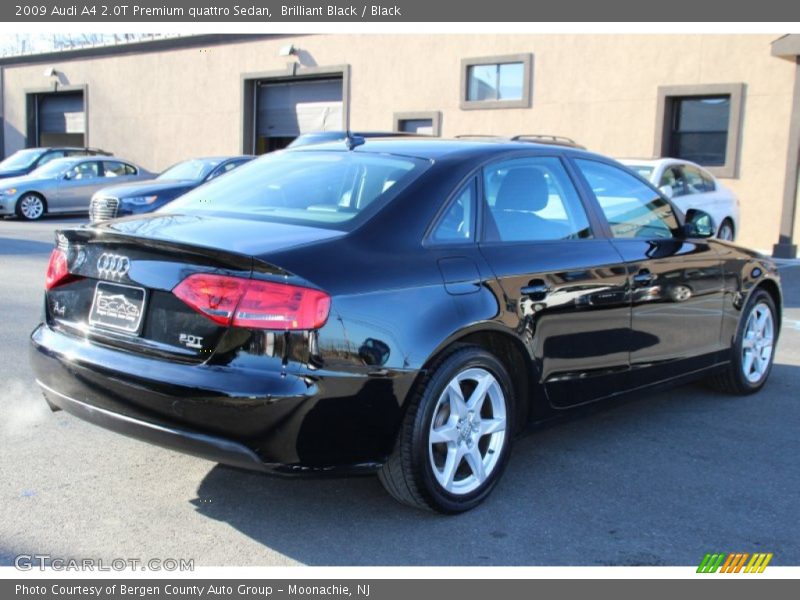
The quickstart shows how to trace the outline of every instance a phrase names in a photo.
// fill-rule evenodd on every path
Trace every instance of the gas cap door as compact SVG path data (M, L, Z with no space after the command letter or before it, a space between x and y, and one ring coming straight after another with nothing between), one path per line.
M480 290L481 277L477 265L472 259L465 257L447 257L438 260L438 266L447 292L452 295L462 295L476 293Z

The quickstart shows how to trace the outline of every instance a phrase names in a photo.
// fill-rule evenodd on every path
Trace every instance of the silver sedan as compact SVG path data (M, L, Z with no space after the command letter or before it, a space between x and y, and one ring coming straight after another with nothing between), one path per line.
M48 213L65 213L88 212L91 198L95 191L113 184L153 178L154 174L130 162L113 157L84 156L58 159L54 160L22 177L11 178L0 181L0 215L8 215L15 214L24 220L36 220Z

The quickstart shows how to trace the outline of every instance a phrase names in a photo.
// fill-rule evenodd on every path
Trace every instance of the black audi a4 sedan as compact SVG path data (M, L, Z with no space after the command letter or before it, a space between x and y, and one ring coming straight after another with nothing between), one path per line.
M271 153L185 195L155 213L59 231L46 274L43 322L32 333L31 358L38 382L50 406L124 434L221 462L280 474L377 473L389 493L405 504L450 513L469 510L488 496L504 470L514 438L526 425L575 407L655 385L703 377L733 395L759 391L770 374L781 318L781 293L777 269L768 257L710 237L716 226L702 211L683 215L651 185L615 161L579 149L519 142L349 138L346 142Z

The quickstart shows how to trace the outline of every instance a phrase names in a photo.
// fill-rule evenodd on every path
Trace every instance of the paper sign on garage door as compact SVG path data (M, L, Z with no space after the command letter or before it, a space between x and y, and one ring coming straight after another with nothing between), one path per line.
M272 83L264 83L259 86L257 106L257 135L261 137L293 137L307 132L341 130L343 126L342 79L326 79Z
M59 93L57 94L49 94L41 96L39 103L38 115L39 119L39 132L44 133L55 134L76 133L83 134L85 130L85 120L83 98L83 93Z

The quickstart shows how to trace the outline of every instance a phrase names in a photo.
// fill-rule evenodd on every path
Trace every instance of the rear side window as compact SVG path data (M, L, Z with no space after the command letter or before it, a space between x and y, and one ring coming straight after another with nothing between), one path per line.
M369 208L380 206L404 186L424 171L429 162L419 159L353 151L297 150L273 153L238 167L225 177L215 178L207 184L188 193L166 206L164 211L180 211L184 213L213 213L340 228Z
M559 159L555 157L528 157L495 163L484 168L485 201L488 207L488 215L485 236L487 241L515 242L577 239L592 237L587 216L576 189Z
M680 168L676 167L668 167L664 172L661 178L659 185L661 188L668 186L672 191L673 197L678 197L686 194L684 176Z
M670 204L655 191L624 169L592 160L576 159L576 163L589 184L610 226L614 238L643 238L647 239L670 238L678 233L678 222Z
M117 161L103 161L104 175L106 177L114 177L132 175L136 175L136 170L133 166Z
M700 172L705 184L706 191L711 192L716 190L716 186L714 178L710 174L706 172L701 170Z
M470 242L474 240L475 225L476 181L473 179L459 191L453 199L435 228L431 239L436 242L447 243Z
M686 185L688 193L693 194L702 193L710 191L713 191L713 184L710 188L707 184L707 180L703 176L699 168L689 165L684 165L683 170L686 181Z

